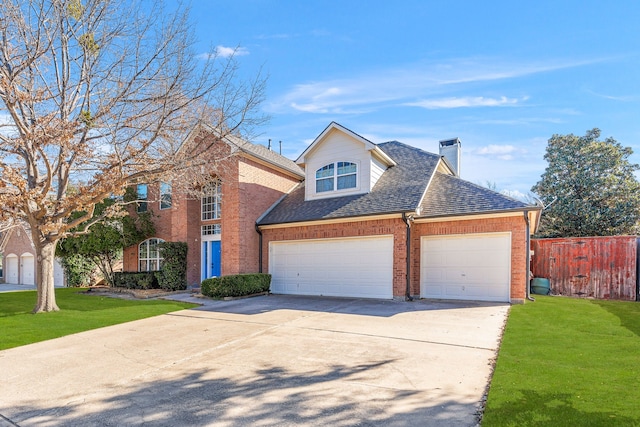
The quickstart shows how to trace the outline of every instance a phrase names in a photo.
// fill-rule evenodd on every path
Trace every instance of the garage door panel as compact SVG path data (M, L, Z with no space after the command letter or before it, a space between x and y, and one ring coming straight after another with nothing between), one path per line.
M509 301L510 291L510 282L511 238L510 233L489 233L485 234L458 235L454 236L423 236L421 240L421 296L425 298L477 300L498 301Z
M271 290L273 293L382 298L392 298L393 258L393 236L377 236L375 237L279 242L270 242L270 272L272 276Z

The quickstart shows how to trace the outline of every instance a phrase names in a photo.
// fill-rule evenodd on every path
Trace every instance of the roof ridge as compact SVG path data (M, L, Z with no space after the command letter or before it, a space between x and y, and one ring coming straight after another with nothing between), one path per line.
M380 147L392 144L401 146L408 149L432 156L439 157L443 157L438 154L430 152L418 147L415 147L397 140L390 140L392 141L387 141L377 144Z

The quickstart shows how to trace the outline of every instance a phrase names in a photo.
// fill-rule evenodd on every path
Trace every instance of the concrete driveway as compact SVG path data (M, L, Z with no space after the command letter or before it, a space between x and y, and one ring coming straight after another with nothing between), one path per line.
M477 424L477 412L487 385L509 305L485 303L404 302L282 296L265 296L228 302L211 300L201 307L83 333L0 352L0 426L47 426L70 425L123 426L135 425L292 426L473 426Z

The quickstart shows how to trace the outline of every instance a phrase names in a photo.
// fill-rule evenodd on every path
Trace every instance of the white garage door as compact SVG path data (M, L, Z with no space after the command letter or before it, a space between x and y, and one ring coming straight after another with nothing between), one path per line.
M19 283L19 260L17 255L11 254L6 257L6 280L5 278L6 283L17 284Z
M272 277L271 292L281 294L314 295L389 299L393 297L393 236L376 237L270 242L269 266Z
M509 302L510 296L511 233L488 233L484 234L458 235L452 236L423 236L421 240L421 297L427 298Z

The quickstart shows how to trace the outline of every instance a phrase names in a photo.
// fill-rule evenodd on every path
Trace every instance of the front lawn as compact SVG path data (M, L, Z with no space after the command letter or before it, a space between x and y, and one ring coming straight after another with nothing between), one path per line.
M490 389L482 423L483 427L506 426L640 426L640 302L605 301L543 296L536 296L536 301L512 307L506 327Z
M88 330L154 316L193 307L196 305L166 300L129 300L83 294L84 289L72 288L61 288L56 290L57 303L62 311L35 315L31 313L36 301L36 291L8 292L0 293L0 350L6 349L59 337Z

